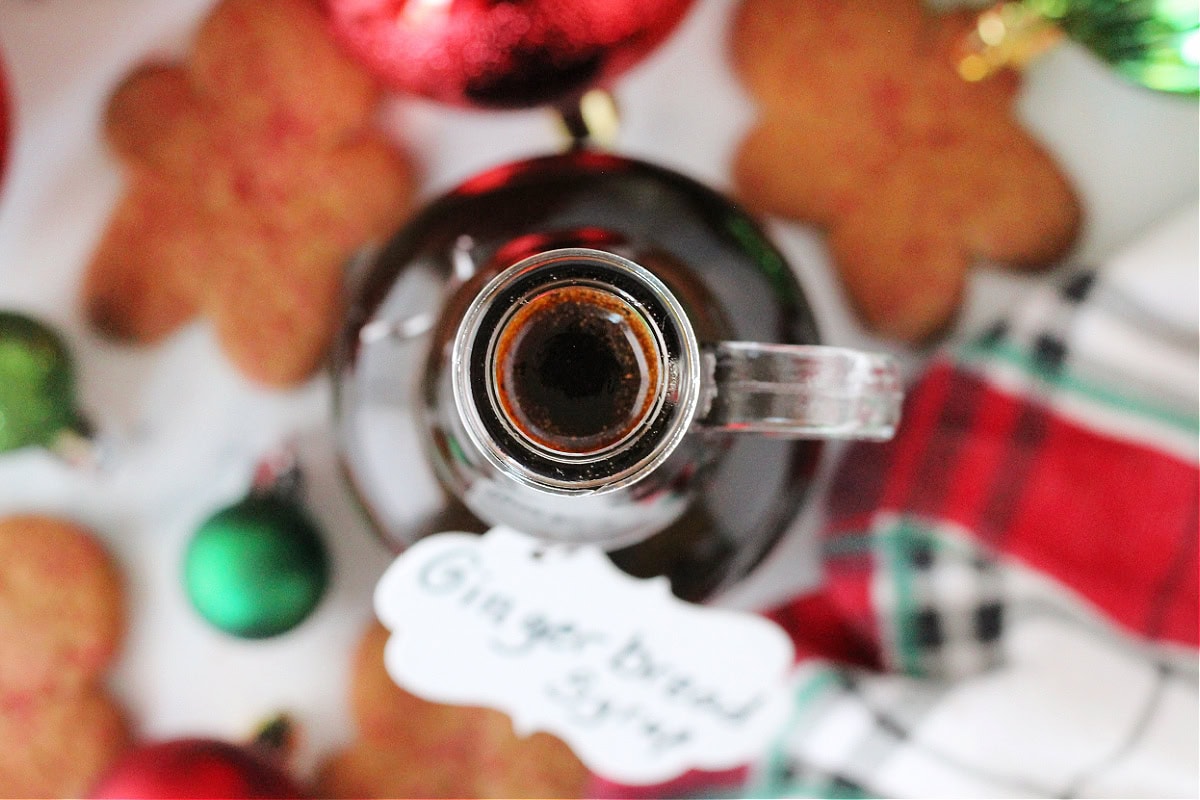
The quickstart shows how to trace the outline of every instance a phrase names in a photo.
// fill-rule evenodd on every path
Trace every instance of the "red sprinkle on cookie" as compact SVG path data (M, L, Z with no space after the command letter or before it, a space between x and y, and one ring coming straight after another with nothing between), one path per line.
M84 309L95 328L117 339L140 343L156 342L199 314L211 319L224 352L248 378L269 386L289 386L306 378L321 364L341 314L343 267L356 248L393 230L408 212L414 181L410 164L374 125L379 94L370 76L344 56L330 38L316 0L221 0L201 27L189 57L183 65L146 65L129 74L110 99L105 122L106 141L126 168L127 185L88 268L83 287Z
M1050 155L1013 118L1019 76L1009 71L979 83L964 82L955 69L956 52L975 16L967 11L933 14L915 0L744 0L736 17L731 50L736 71L759 106L760 118L738 150L733 173L741 197L761 210L825 228L832 258L850 300L873 330L909 342L924 342L952 324L962 297L967 269L979 258L1022 269L1044 267L1064 255L1076 239L1082 213L1073 189Z

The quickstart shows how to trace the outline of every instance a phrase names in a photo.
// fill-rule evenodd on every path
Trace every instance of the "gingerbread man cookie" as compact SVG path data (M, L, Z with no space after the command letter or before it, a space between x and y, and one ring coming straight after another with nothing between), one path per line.
M545 797L566 798L581 796L589 772L562 741L544 732L522 739L514 733L508 716L489 709L436 704L422 700L396 686L384 669L383 651L390 633L376 622L367 630L356 653L352 676L351 707L361 738L323 764L318 776L318 795L330 798L413 797Z
M101 681L117 650L124 628L122 583L116 569L100 544L88 530L65 520L41 516L17 516L0 519L0 655L0 797L79 797L86 793L95 779L125 750L131 739L123 712L104 689Z
M147 344L162 339L198 314L210 318L227 357L249 378L270 386L287 386L308 377L321 362L341 317L343 266L357 248L395 228L408 211L414 181L408 162L373 124L380 94L370 76L340 53L314 0L221 0L201 27L188 60L181 65L145 65L128 76L110 99L104 126L107 143L126 168L127 185L88 268L82 291L86 314L96 329L120 340Z
M741 196L762 210L825 228L832 258L850 300L871 329L914 344L931 339L953 322L970 265L980 258L1020 269L1044 267L1064 255L1075 241L1081 218L1079 201L1053 159L1012 117L1019 76L1007 71L981 83L966 83L955 70L957 52L975 17L967 11L938 14L926 11L919 0L745 0L737 13L732 43L733 66L759 106L760 118L737 152L733 173Z

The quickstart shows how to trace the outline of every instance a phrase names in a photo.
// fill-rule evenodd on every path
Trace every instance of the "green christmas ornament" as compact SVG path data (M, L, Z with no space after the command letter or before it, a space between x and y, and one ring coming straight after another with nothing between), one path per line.
M1063 34L1086 48L1128 80L1158 91L1195 96L1200 90L1200 0L1010 0L998 4L980 15L968 53L960 63L960 71L970 80L982 79L1003 66L1023 64Z
M190 601L200 615L218 629L240 638L259 639L280 635L296 627L311 614L325 592L329 576L329 559L319 530L299 501L299 474L294 465L283 476L268 469L265 481L263 467L255 486L246 498L212 515L200 525L187 547L183 565L183 582Z
M54 330L33 318L14 312L0 311L0 454L28 446L57 447L65 439L86 437L86 426L75 409L75 384L72 360L64 341Z
M1126 78L1155 90L1195 95L1200 89L1200 2L1196 0L1026 0L1026 5L1055 24L1070 38L1086 47Z

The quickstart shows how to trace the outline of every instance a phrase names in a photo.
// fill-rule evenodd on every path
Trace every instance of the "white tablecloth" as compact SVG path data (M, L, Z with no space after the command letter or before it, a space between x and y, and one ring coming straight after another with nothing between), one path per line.
M16 106L14 150L0 195L0 306L35 314L62 329L78 359L81 407L98 426L121 443L109 473L95 475L69 470L44 453L29 451L0 456L0 513L35 510L73 516L94 527L120 559L129 581L129 632L111 681L144 736L200 733L239 739L275 710L291 711L304 728L301 769L352 735L345 699L350 653L370 612L370 593L390 557L357 514L335 470L328 385L323 376L291 392L268 392L247 384L222 360L205 325L193 325L158 348L128 349L101 342L84 325L76 303L80 275L122 185L118 167L99 141L98 124L108 93L129 67L147 56L176 53L212 0L0 0L0 47ZM1082 193L1088 219L1075 260L1094 263L1197 194L1197 115L1195 102L1157 95L1126 85L1075 46L1068 44L1031 68L1019 108L1027 123L1053 150ZM289 635L262 642L236 641L207 627L190 609L181 588L178 563L188 536L206 515L244 495L254 462L288 435L298 435L312 509L325 528L335 567L331 590L310 621ZM619 151L672 166L721 187L727 186L729 155L754 114L725 62L725 30L733 0L701 0L681 28L660 51L620 82L617 93L624 120ZM412 100L396 103L389 120L423 167L425 196L433 195L486 166L559 147L557 130L544 112L498 114L451 110ZM795 262L830 343L892 349L862 332L845 308L818 235L800 226L774 223L780 243ZM745 607L778 598L814 580L809 532L816 512L807 515L764 567L723 601ZM1007 305L1028 282L984 268L975 273L958 336L977 329ZM913 353L900 352L910 370L920 363Z

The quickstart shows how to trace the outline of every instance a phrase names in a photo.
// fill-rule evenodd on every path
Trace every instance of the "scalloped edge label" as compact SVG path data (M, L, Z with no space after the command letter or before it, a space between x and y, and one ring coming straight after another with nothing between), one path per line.
M485 535L445 532L419 541L391 563L375 590L375 611L392 633L384 653L387 670L400 687L433 702L492 707L508 714L520 736L543 730L562 738L589 768L612 781L634 785L665 782L691 769L724 770L754 761L780 731L790 707L786 686L793 664L793 644L780 627L758 615L686 603L671 595L667 579L637 580L616 569L598 548L551 546L508 528L494 528Z

